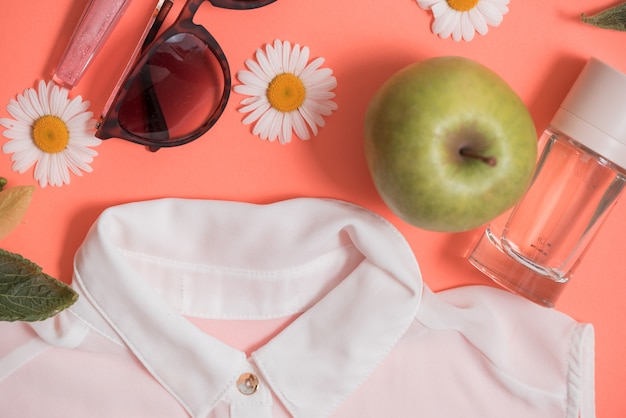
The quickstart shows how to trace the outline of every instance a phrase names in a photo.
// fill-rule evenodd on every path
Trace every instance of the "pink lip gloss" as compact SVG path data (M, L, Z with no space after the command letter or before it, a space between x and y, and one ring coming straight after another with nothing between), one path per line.
M52 77L57 84L70 89L76 85L96 54L123 13L130 0L90 0L86 7L67 47Z

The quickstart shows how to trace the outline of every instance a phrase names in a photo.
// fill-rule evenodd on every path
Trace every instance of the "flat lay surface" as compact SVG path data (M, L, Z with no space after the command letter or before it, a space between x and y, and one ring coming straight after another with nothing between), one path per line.
M246 68L245 60L254 59L256 50L279 40L308 47L311 61L323 56L321 67L331 69L336 82L333 101L336 105L308 141L293 135L288 143L264 140L253 132L254 124L243 124L247 112L240 112L246 89L232 92L223 114L206 134L186 145L150 152L145 147L112 137L93 148L98 154L90 164L93 171L70 175L70 185L41 187L33 177L33 168L20 174L12 170L10 154L0 153L0 175L8 179L8 186L35 185L32 201L21 223L0 244L1 248L20 254L43 267L46 273L67 283L71 281L74 255L97 216L108 207L129 202L166 197L230 200L255 203L269 203L294 197L327 197L351 202L376 212L394 224L407 239L419 263L424 282L434 291L472 284L494 285L466 261L466 254L483 229L454 234L427 231L407 224L390 211L376 192L366 164L363 147L363 126L366 107L379 86L398 70L414 62L441 55L459 55L480 62L500 75L517 93L530 110L538 135L544 130L587 60L593 56L626 73L625 33L592 27L579 22L580 13L592 14L618 3L614 1L573 2L564 0L512 0L499 28L490 26L484 36L477 33L471 41L442 39L430 31L434 15L411 0L315 0L280 0L255 10L231 10L216 8L206 1L194 16L217 40L229 61L233 86L244 84L235 75ZM597 416L618 417L626 415L621 386L626 376L626 331L622 319L626 274L622 250L626 235L626 198L615 207L555 307L578 321L594 324L596 336L596 394ZM85 0L60 0L44 7L37 3L13 2L6 4L0 17L0 50L3 54L0 82L0 117L10 117L5 106L26 88L37 88L39 80L49 81L85 6ZM70 98L80 95L97 119L115 86L154 7L154 0L134 0L80 82L70 91ZM173 22L184 2L176 1L165 23Z

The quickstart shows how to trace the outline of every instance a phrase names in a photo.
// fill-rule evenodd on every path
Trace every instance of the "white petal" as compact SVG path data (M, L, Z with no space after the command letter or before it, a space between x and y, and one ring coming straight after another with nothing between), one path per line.
M259 135L263 139L268 139L269 135L269 131L274 119L279 116L279 112L271 108L261 116L253 128L253 133Z
M41 80L39 83L38 101L37 101L43 115L47 115L51 114L49 101L53 86L51 83L47 85Z
M497 27L501 23L503 19L502 14L498 11L496 7L488 2L482 1L476 6L481 13L484 17L487 23L492 26Z
M68 89L54 89L50 97L50 114L58 116L62 115L63 112L69 101L68 98Z
M4 130L2 133L5 138L16 141L24 141L24 134L14 130L10 129L11 130Z
M332 90L336 87L336 81L333 76L333 79L328 79L316 84L311 86L305 84L306 93L306 97L317 98L330 99L336 96Z
M20 108L27 116L32 122L38 119L43 116L40 112L39 114L36 109L30 101L26 96L18 95L17 98Z
M290 113L284 113L282 120L282 128L279 132L278 139L281 144L285 144L291 142L292 134L292 118L290 117Z
M72 153L74 158L81 157L85 162L91 163L94 157L98 155L97 151L90 147L85 146L77 141L70 141L65 150L61 152L66 154Z
M437 3L446 2L442 0L417 0L418 5L423 9L427 10Z
M102 141L98 138L92 135L80 132L76 132L71 134L70 139L70 143L76 146L79 146L86 149L89 149L91 152L96 153L96 150L90 150L89 147L95 147L100 145Z
M33 147L33 149L13 154L12 158L13 164L12 169L21 174L25 172L31 168L41 157L42 153L39 149Z
M22 152L22 151L34 148L36 149L36 147L31 140L22 138L14 139L7 142L2 145L2 151L5 153L11 153Z
M326 109L329 109L328 114L329 116L332 112L333 111L338 109L338 105L334 102L329 100L321 100L323 101L318 101L318 104Z
M321 90L329 91L337 87L337 80L335 77L331 76L332 77L329 77L325 80L321 81L314 86L311 86L311 90L312 89L316 91L323 91Z
M448 4L444 1L440 1L433 5L432 8L433 15L435 19L451 11L451 9Z
M97 152L94 148L99 145L103 141L98 138L91 136L81 135L77 135L70 138L68 145L75 149L81 150L85 155L96 156Z
M32 89L28 89L25 93L25 97L28 102L36 114L40 117L47 114L41 106L41 103L40 103L38 94Z
M300 56L300 46L299 44L295 44L292 49L290 54L289 61L286 68L286 72L294 74L298 71L298 64L299 66ZM303 68L306 63L306 61L303 66ZM299 69L300 72L302 70L300 69Z
M485 19L481 13L475 8L473 8L467 13L475 29L479 34L484 35L488 32L488 28L487 23Z
M79 114L87 110L89 103L87 102L83 102L81 96L77 96L68 103L62 113L58 116L65 121L70 119Z
M76 131L78 130L83 131L87 129L88 123L93 117L93 112L83 112L75 115L70 118L65 119L65 123L69 131Z
M304 71L307 66L306 64L307 64L309 57L309 48L305 46L301 48L300 53L299 60L293 74L299 77L300 77L302 72Z
M52 179L56 175L59 180L53 184L60 186L63 184L70 184L70 179L69 172L67 163L65 160L64 153L59 153L55 154L52 154L50 159L51 163L52 170L49 174Z
M35 166L34 174L34 178L39 181L41 188L45 187L48 183L48 175L49 169L48 165L49 154L43 153L38 160Z
M266 97L264 95L259 97L250 97L254 100L245 101L245 106L241 107L239 110L240 113L247 113L252 112L260 108L263 108L270 105Z
M466 12L461 14L460 21L460 29L462 34L462 38L466 41L470 41L474 38L475 29L470 19L470 15Z
M282 44L277 39L274 43L274 47L268 44L266 47L266 55L272 71L274 74L278 74L282 73L281 67L282 65L282 56L281 58L282 50Z
M276 74L272 69L272 68L265 54L261 49L257 49L257 51L256 55L257 61L260 67L270 80L274 78Z
M321 68L323 69L318 69L311 73L305 76L305 75L301 76L301 79L305 85L305 86L309 86L318 84L326 80L330 79L332 74L332 70L328 68Z
M460 15L457 21L453 27L452 35L452 39L457 42L461 40L462 39L461 24L461 20Z
M244 97L240 102L240 104L244 105L248 105L256 102L262 99L265 96L246 96L248 97Z
M71 171L76 175L81 176L82 174L81 170L86 172L90 172L93 170L89 164L93 159L83 154L83 149L75 149L69 145L67 149L63 154L65 158L65 161Z
M267 88L262 89L258 87L247 85L238 85L234 86L234 91L240 94L251 96L261 96L265 95L265 92Z
M31 115L24 111L20 103L15 100L11 99L7 106L7 110L10 115L15 119L23 122L27 124L31 126L35 119Z
M263 116L267 111L271 109L271 105L267 102L266 103L262 103L262 104L243 119L242 123L245 125L249 124L255 121Z
M245 61L245 64L252 73L256 75L259 79L264 81L264 82L268 83L273 79L267 74L266 74L257 62L253 60L249 59Z
M301 139L306 140L310 139L310 135L305 122L300 112L296 111L291 113L291 117L293 124L293 128L297 136Z
M32 142L31 137L31 133L32 129L30 125L26 125L18 121L13 121L15 122L9 125L10 126L2 125L8 128L2 132L4 137L11 139L24 140L29 141L27 142Z
M306 106L312 114L323 115L327 116L331 114L332 110L336 109L336 105L332 102L328 101L329 102L321 102L313 100L305 100L303 106Z
M509 1L507 0L480 0L483 2L487 2L491 4L501 15L504 15L508 13L508 5Z
M257 75L250 71L245 70L241 70L237 72L237 77L239 80L241 82L248 85L264 89L267 89L268 83L257 76Z
M432 28L433 33L438 34L442 39L448 38L454 29L456 11L450 10L449 12L434 20Z
M290 66L291 49L291 45L290 42L286 41L283 44L283 49L281 59L282 57L281 69L282 67L282 72L287 72Z
M302 105L298 110L299 112L302 116L311 129L314 135L317 135L318 131L317 126L317 122L319 122L320 117L317 115L311 113L306 106ZM323 125L323 119L321 122L322 122Z
M307 89L306 97L311 99L314 100L329 100L335 97L336 96L334 92L326 91L324 90L318 91L311 89Z
M277 139L280 131L283 124L284 114L283 112L276 112L275 117L271 121L268 132L268 140L273 141Z
M315 72L321 65L324 61L324 58L320 57L314 60L306 66L304 70L300 73L299 77L304 80L305 79Z
M282 73L282 43L275 39L273 48L268 47L267 53L268 59L271 65L273 70L277 73Z

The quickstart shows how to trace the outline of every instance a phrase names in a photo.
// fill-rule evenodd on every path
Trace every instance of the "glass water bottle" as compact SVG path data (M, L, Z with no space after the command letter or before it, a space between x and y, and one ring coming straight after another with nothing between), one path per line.
M522 199L513 209L490 224L469 257L471 263L502 286L545 306L552 306L571 277L599 228L617 201L626 183L626 75L592 57L582 71L540 140L540 153L532 184Z

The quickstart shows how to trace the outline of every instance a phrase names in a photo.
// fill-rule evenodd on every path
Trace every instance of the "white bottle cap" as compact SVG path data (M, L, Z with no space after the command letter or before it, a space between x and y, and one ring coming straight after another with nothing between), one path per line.
M608 160L626 169L626 75L595 58L590 58L562 103L551 123L554 128L582 144Z

